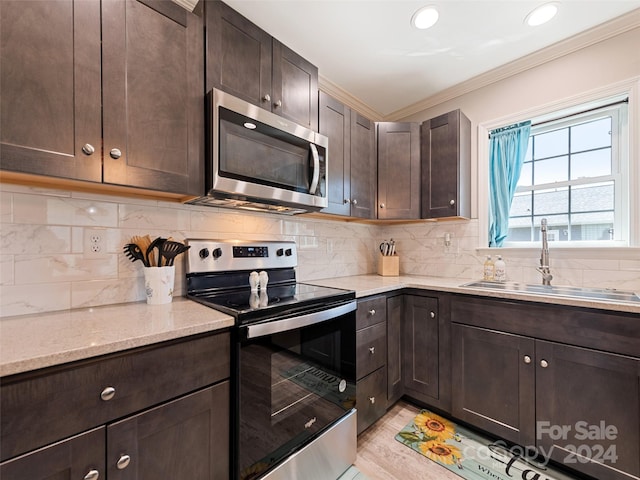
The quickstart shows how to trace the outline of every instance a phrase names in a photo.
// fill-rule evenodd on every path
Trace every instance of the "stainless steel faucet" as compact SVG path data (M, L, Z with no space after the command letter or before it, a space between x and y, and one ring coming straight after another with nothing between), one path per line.
M547 219L543 218L541 221L541 227L540 227L542 239L542 247L540 261L540 266L536 268L542 274L542 285L551 285L551 281L553 277L550 270L549 261L549 252L547 234Z

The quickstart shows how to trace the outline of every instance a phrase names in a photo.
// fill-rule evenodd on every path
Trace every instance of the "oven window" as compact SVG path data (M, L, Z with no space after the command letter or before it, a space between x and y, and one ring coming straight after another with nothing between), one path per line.
M240 478L246 480L258 477L293 451L308 442L326 427L332 424L355 406L355 317L353 313L334 320L312 326L267 336L240 344L240 357L239 452L238 450Z
M313 163L308 142L223 108L219 107L220 120L219 127L219 174L222 176L305 193L309 191L313 169Z

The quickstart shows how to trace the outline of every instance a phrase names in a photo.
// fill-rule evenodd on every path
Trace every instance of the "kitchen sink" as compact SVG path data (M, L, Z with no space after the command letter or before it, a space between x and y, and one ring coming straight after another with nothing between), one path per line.
M623 291L615 289L602 289L567 286L544 285L538 284L526 284L514 282L480 281L475 281L461 285L461 287L467 287L537 295L546 296L573 298L620 302L640 303L640 297L633 292Z

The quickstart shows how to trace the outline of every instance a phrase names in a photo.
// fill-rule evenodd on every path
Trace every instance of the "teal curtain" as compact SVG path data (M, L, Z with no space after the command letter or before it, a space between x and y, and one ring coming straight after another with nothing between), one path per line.
M528 145L531 127L531 121L521 123L490 131L489 184L489 247L501 247L508 234L509 213Z

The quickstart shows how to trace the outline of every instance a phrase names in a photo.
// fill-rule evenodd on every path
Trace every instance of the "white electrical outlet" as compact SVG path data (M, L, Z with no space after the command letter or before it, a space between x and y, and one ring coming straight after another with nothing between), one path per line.
M85 228L84 232L83 253L86 258L103 258L107 255L106 248L106 230L91 228Z

